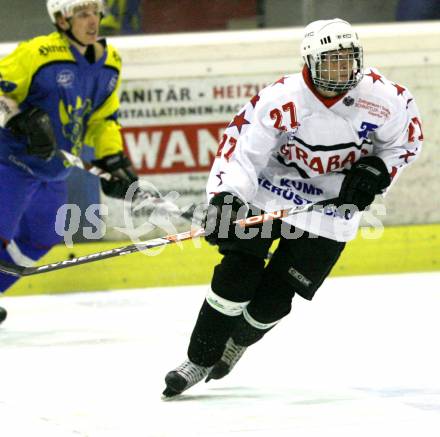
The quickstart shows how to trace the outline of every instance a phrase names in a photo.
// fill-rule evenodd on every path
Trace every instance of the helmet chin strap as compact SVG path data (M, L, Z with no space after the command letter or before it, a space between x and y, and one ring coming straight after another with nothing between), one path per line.
M75 36L72 31L71 19L70 18L66 20L69 24L69 29L65 30L64 32L70 39L74 41L82 47L88 47L88 45L83 43L78 39Z
M70 39L74 41L78 44L83 47L87 47L88 45L83 43L76 38L71 30L72 29L68 29L65 33L69 38Z
M96 61L96 57L95 48L94 44L85 44L82 42L73 34L70 19L67 19L68 25L69 23L69 28L66 30L62 29L61 27L57 26L58 31L63 32L69 39L73 41L81 47L86 49L84 55L87 61L91 64L92 64Z

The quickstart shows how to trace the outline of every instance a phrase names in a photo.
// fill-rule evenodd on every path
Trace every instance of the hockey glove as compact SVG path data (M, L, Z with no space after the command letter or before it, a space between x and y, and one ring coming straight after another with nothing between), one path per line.
M109 180L101 179L101 184L103 192L108 196L121 199L125 198L126 193L132 183L138 181L138 178L133 168L129 159L121 152L106 156L100 159L92 161L93 164L112 175L112 179Z
M234 231L236 225L233 223L239 218L238 215L239 211L245 204L241 199L228 192L222 192L215 195L211 200L205 217L203 222L203 226L205 229L205 238L209 244L214 245L218 244L220 240L226 240L235 236Z
M386 166L382 159L376 156L370 156L361 158L355 162L344 179L341 188L339 195L339 205L348 204L356 205L359 211L363 211L374 201L375 195L380 194L384 189L390 185L391 179Z
M7 123L5 127L10 129L15 137L25 136L27 144L27 153L38 157L47 161L53 157L56 147L56 139L49 116L46 112L38 108L31 108L19 113L11 118Z

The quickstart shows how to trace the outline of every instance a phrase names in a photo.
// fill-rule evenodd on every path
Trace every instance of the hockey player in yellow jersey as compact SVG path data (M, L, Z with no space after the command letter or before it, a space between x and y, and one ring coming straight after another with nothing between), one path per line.
M123 198L131 183L138 180L124 151L117 115L119 107L118 89L120 84L121 60L116 50L99 37L100 22L104 12L104 0L47 0L47 9L51 20L55 27L55 32L23 42L8 56L0 61L0 202L2 209L0 220L0 259L20 265L31 265L61 239L54 231L57 209L66 202L66 179L70 170L55 152L57 148L79 155L84 144L94 148L96 159L93 163L115 176L111 181L102 181L102 189L106 195ZM7 290L17 278L0 273L0 292ZM7 315L3 310L0 314L0 323Z

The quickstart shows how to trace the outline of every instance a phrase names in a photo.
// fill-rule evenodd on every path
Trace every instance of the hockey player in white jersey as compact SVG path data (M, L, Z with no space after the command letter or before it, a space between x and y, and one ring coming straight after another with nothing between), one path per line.
M363 66L363 49L357 34L350 24L340 19L314 21L306 27L300 50L305 63L301 73L285 76L264 89L239 111L226 129L210 174L207 189L211 207L205 222L208 242L218 245L223 258L220 264L215 267L210 289L204 301L190 340L187 360L166 375L164 397L172 398L203 379L218 379L228 374L247 348L261 338L290 312L292 298L297 294L310 301L338 259L347 241L355 237L363 211L398 178L403 168L413 161L420 151L423 138L420 116L414 98L406 87L388 80L377 69ZM244 211L254 212L256 207L266 212L319 202L336 198L338 209L314 211L291 216L273 223L270 233L264 225L257 235L239 233L233 222ZM280 238L278 247L266 267L265 260L272 242Z

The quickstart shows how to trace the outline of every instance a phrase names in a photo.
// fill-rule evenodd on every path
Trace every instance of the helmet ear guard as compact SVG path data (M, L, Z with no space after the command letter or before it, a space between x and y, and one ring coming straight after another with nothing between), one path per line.
M301 45L301 55L310 72L313 83L318 88L339 93L345 92L353 88L359 83L363 76L363 50L358 36L349 23L343 20L337 18L330 20L320 20L310 23L305 29L305 35ZM323 64L329 59L329 55L333 58L333 63L332 67L324 68ZM347 78L347 67L351 69L351 72ZM338 64L335 66L335 60Z

